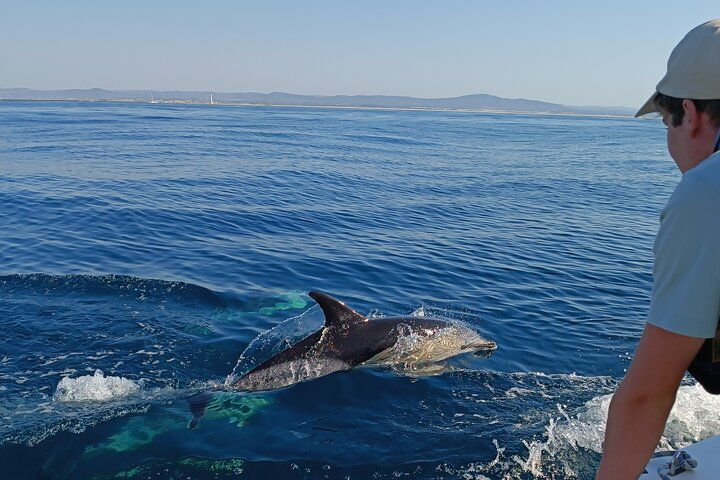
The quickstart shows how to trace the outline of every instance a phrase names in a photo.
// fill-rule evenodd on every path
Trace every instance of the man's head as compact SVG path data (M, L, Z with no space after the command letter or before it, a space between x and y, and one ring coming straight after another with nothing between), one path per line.
M683 99L703 100L720 100L720 18L705 23L691 30L678 44L672 52L667 63L667 71L656 87L656 91L640 109L636 114L637 117L654 112L663 113L677 111L677 107L665 109L666 105L672 107L663 99L658 98L660 94L670 98L679 99L681 105ZM662 104L657 104L660 99Z
M656 91L637 113L636 117L656 111L661 114L664 122L668 127L667 143L670 154L683 173L697 165L717 150L718 136L720 129L720 18L705 23L691 30L673 50L668 61L666 74L657 85Z

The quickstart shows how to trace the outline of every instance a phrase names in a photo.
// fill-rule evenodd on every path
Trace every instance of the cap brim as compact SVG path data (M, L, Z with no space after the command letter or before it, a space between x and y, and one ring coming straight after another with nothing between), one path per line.
M635 115L635 117L640 117L644 115L658 111L655 105L655 100L659 92L655 92L643 105L638 111Z

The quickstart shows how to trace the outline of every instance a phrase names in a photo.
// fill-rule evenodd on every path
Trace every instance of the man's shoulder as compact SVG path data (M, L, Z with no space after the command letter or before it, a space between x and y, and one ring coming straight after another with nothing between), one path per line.
M707 208L720 208L720 153L716 153L702 162L694 168L686 172L677 186L670 199L667 206L686 206L692 208L703 205Z
M717 152L712 155L703 161L694 168L685 173L681 182L696 184L699 183L703 183L707 187L713 189L717 195L720 195L720 152Z

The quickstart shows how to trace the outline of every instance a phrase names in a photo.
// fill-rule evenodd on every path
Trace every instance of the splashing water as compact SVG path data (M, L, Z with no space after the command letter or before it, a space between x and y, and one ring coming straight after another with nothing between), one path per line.
M567 411L565 406L557 404L557 415L550 418L545 428L544 440L523 441L528 453L526 457L515 455L503 464L503 470L507 473L514 472L535 479L558 478L587 478L591 473L577 460L601 453L605 425L612 394L607 394L592 398L573 413ZM706 393L699 384L683 386L679 389L675 405L669 417L664 433L659 442L658 450L673 450L685 447L692 443L720 433L720 398Z
M83 376L76 378L65 377L57 385L53 398L55 401L66 402L97 401L107 401L125 397L137 394L141 391L141 385L131 380L121 377L105 376L102 371L98 369L92 376Z
M225 380L226 387L232 384L240 377L258 365L307 336L321 328L324 323L324 317L319 307L316 305L301 314L290 318L282 322L271 329L261 333L254 339L250 343L238 358L236 365L230 375Z

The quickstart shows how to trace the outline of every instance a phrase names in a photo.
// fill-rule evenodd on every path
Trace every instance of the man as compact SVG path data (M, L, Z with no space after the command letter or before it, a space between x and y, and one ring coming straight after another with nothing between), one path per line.
M667 72L657 86L656 91L635 116L659 111L667 128L667 143L670 154L683 175L660 217L660 226L655 243L654 285L647 323L629 368L611 401L606 428L603 457L595 480L636 480L643 471L659 441L682 379L705 342L715 337L720 316L720 152L716 153L720 142L720 18L694 28L675 48L668 61Z

